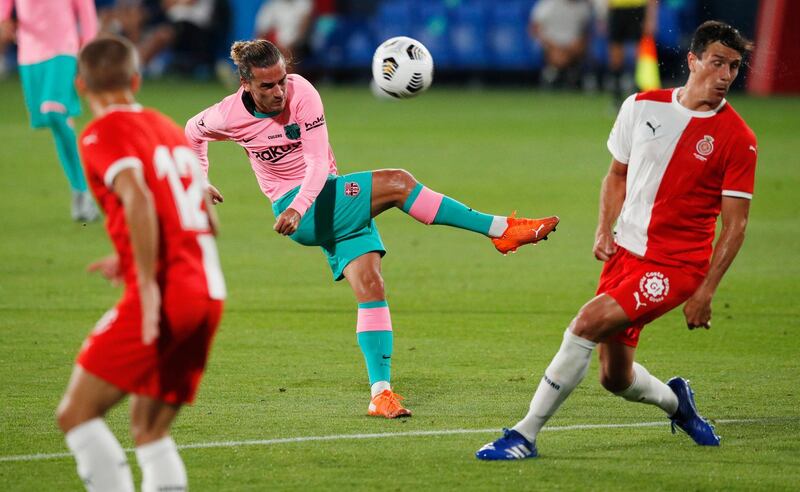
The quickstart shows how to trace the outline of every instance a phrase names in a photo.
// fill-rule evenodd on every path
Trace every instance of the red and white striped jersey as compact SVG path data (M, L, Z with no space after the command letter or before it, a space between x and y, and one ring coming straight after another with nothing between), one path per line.
M615 160L627 165L626 197L615 228L616 243L635 254L665 264L687 264L706 269L711 255L717 217L720 213L722 196L752 199L757 153L756 136L743 120L724 99L715 110L703 112L688 110L677 101L678 89L665 89L631 95L623 104L607 143L608 148Z

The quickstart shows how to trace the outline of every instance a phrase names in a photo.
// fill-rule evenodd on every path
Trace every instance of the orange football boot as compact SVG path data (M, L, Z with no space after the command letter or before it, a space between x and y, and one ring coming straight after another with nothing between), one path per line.
M387 389L373 397L369 405L368 415L373 416L381 416L390 419L412 416L412 412L401 405L400 401L403 397Z
M501 237L491 239L496 249L501 253L505 255L510 252L515 252L517 248L526 244L535 244L540 241L546 240L551 232L555 231L559 221L558 216L553 216L540 219L516 218L516 210L507 220L508 227Z

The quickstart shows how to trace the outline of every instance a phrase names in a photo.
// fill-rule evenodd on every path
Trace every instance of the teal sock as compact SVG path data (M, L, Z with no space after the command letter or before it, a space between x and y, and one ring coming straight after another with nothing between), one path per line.
M445 225L472 231L488 236L496 217L476 211L457 201L447 196L441 195L418 183L409 195L403 205L402 210L423 223Z
M87 191L87 184L81 166L78 152L75 132L68 122L68 117L64 115L55 113L51 113L49 126L53 134L55 141L57 153L62 167L71 187L74 191L83 192Z
M358 342L365 359L370 385L374 384L379 381L383 381L390 382L391 370L391 358L393 346L393 331L366 331L357 333Z
M482 213L474 210L461 203L446 196L444 196L436 216L432 224L438 224L451 226L476 232L482 234L487 235L492 224L494 216Z

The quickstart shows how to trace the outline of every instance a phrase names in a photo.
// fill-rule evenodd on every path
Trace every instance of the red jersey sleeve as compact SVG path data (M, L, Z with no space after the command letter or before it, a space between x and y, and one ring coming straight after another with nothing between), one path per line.
M757 156L757 144L755 136L752 131L746 128L739 137L735 138L726 162L722 187L722 195L726 196L751 199L753 194Z
M83 158L88 176L93 176L99 181L105 184L108 189L112 189L114 179L123 169L134 168L142 169L143 162L137 155L134 146L106 125L95 125L86 129L80 140L80 152Z

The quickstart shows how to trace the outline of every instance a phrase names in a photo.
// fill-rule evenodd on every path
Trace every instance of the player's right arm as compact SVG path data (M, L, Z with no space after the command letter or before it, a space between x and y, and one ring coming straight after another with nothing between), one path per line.
M15 24L11 18L11 14L13 6L13 0L0 0L0 43L13 42L15 41Z
M207 155L208 153L208 141L216 141L227 140L230 136L223 126L225 120L219 108L221 102L202 111L190 119L185 126L185 134L190 146L197 156L206 179L208 181L209 163ZM219 190L208 182L206 186L211 200L214 204L222 202L224 199Z
M145 182L140 168L128 168L119 172L113 180L112 189L122 203L130 236L132 251L137 273L137 283L140 297L142 320L142 342L147 345L153 343L159 334L159 317L161 302L160 290L156 280L156 270L159 238L158 223L155 207L151 193Z
M93 0L73 0L73 9L76 13L80 28L80 46L83 46L96 37L99 28L95 3Z
M626 194L627 165L613 159L608 172L602 183L599 208L598 223L595 235L595 241L593 249L593 253L598 260L607 261L616 253L617 247L614 240L613 227L621 211Z
M623 103L608 139L607 144L608 149L612 156L612 161L608 172L602 183L599 208L598 221L593 249L594 256L601 261L607 261L618 251L614 240L613 227L621 211L626 195L627 172L632 148L632 130L635 118L633 107L635 100L635 96L630 96Z

